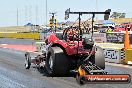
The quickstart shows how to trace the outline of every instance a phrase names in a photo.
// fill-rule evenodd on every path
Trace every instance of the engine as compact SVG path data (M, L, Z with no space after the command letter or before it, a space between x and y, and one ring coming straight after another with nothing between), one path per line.
M86 49L92 49L93 45L94 45L94 41L91 39L87 38L86 37L82 43L85 50Z

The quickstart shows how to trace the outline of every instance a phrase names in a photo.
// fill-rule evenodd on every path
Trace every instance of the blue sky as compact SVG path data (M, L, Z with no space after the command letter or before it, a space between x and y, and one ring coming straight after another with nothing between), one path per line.
M45 8L45 2L46 0L6 0L1 0L0 7L0 26L16 26L17 24L17 7L18 9L19 16L18 17L19 19L18 24L21 25L23 25L27 23L28 22L32 22L34 25L36 22L36 4L38 7L37 24L39 24L41 25L46 23L45 16L46 13ZM66 9L71 8L71 11L97 11L96 8L96 0L48 0L46 1L48 1L48 13L51 12L57 12L56 16L58 19L58 21L65 21L64 18L64 13ZM125 12L127 14L126 17L132 17L132 9L131 11L132 5L132 0L97 0L98 2L98 11L104 11L109 8L112 9L112 12L116 12L114 11L121 12ZM77 19L77 16L75 15L70 15L69 21L73 21ZM84 18L82 20L88 19L91 16L84 16ZM98 15L99 19L102 19L103 17L102 15ZM50 14L49 13L48 16L48 20L50 16Z

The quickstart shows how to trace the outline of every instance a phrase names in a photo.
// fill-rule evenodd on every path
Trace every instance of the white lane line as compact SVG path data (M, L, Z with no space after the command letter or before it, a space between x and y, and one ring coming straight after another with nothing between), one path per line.
M0 44L1 45L9 45L7 44Z

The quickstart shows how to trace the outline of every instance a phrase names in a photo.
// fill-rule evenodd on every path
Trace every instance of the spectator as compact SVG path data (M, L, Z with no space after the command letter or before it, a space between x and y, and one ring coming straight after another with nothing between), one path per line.
M127 28L129 32L130 30L130 26L128 24Z
M113 31L109 26L108 29L107 28L106 32L109 33Z

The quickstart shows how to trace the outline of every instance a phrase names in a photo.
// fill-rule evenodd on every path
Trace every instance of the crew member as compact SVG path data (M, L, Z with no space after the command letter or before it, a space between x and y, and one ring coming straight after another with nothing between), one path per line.
M127 28L129 32L130 30L130 26L128 24Z
M112 30L109 26L108 29L105 31L108 33L112 32Z

